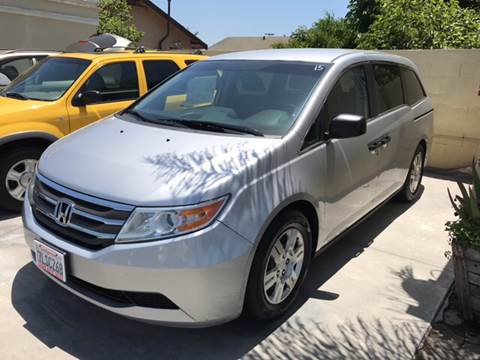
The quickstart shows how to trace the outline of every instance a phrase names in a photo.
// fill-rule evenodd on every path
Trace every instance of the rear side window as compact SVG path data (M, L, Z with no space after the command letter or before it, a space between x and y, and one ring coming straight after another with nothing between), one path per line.
M152 88L165 79L171 75L179 70L179 68L175 62L168 60L144 60L143 64L146 76L148 89Z
M102 102L112 102L130 100L138 98L139 94L138 79L136 66L134 62L119 62L106 65L95 72L87 81L81 92L94 90L99 91L102 97Z
M198 61L197 59L188 59L190 60L185 60L185 63L187 66L192 64Z
M376 104L376 115L390 110L396 107L404 104L403 91L400 70L400 66L378 64L374 66L374 80L373 89L375 94Z
M412 105L423 99L426 95L422 86L415 72L409 69L402 69L402 74L403 84L405 92L405 100L408 105Z

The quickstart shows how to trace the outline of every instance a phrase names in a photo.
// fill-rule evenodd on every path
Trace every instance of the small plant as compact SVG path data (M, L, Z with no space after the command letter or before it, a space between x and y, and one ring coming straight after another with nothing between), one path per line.
M453 197L449 189L448 192L451 202L455 210L455 215L458 220L446 222L446 229L449 233L450 241L464 247L473 249L480 252L480 172L474 162L472 165L473 185L467 186L460 182L457 182L462 194Z

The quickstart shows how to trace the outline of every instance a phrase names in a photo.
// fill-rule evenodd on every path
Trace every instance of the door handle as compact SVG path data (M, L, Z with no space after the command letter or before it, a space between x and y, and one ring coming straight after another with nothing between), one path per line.
M385 148L386 147L387 147L391 140L391 137L387 135L386 135L382 137L380 141L381 143L381 145L380 146Z
M391 138L389 135L385 135L369 143L368 142L368 147L369 151L373 154L378 155L378 149L382 147L387 147L391 140Z
M368 147L369 151L372 152L376 151L381 145L378 141L374 141L370 143L369 142Z

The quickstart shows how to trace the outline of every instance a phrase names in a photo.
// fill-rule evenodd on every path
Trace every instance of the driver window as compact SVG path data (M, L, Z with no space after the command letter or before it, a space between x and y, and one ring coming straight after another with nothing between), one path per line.
M363 66L359 66L349 70L341 76L331 91L320 114L310 128L305 137L302 149L306 149L320 141L322 137L321 133L322 129L322 121L326 121L327 125L333 118L341 114L351 114L364 116L368 119L369 109L368 96L366 74Z
M330 93L325 104L325 119L329 122L338 115L343 114L348 114L361 115L368 119L369 108L368 101L367 81L365 71L363 65L349 70L341 76Z
M139 91L137 71L136 66L134 62L119 62L106 65L96 71L87 81L82 88L81 92L90 91L99 91L101 95L102 99L101 103L133 100L139 97Z

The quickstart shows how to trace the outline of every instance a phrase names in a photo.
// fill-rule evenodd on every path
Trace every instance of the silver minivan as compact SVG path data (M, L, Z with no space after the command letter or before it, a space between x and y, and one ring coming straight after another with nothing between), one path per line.
M194 64L165 81L124 111L76 132L50 146L40 159L35 180L28 189L23 214L26 240L36 265L55 282L92 303L127 317L177 326L207 326L232 320L245 311L260 320L283 315L292 304L305 277L313 256L375 209L393 197L405 201L413 201L419 196L424 164L431 145L433 122L432 102L427 96L415 65L405 58L376 52L326 49L284 49L233 53L214 57Z

